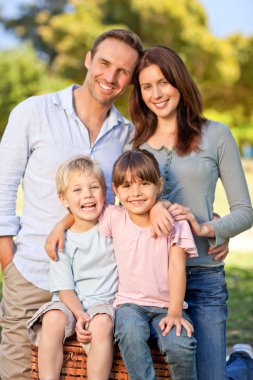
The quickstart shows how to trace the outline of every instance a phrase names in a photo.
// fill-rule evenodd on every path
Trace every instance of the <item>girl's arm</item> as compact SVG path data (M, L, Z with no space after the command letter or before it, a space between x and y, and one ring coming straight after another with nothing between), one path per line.
M57 247L60 252L63 250L65 238L64 231L69 228L74 224L74 219L73 215L69 213L62 219L57 223L51 232L48 236L45 245L45 249L47 254L51 259L56 261L58 257L57 256Z
M180 337L182 326L184 327L186 331L188 336L191 336L193 331L193 326L186 320L182 316L182 312L186 286L186 274L185 270L186 266L186 255L185 250L175 245L171 247L169 254L169 271L168 275L169 279L169 306L168 313L167 317L162 319L159 325L163 332L163 335L167 335L170 330L176 325L176 335Z
M83 307L81 303L74 290L60 290L59 293L60 301L66 305L73 314L77 320L76 327L77 340L83 343L89 343L91 340L91 333L92 332L88 331L87 327L90 321L89 315L85 312L84 313Z

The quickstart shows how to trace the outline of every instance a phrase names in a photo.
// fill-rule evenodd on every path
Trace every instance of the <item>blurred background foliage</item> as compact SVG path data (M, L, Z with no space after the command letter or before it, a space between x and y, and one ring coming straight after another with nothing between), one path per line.
M29 96L58 90L72 83L82 83L85 74L83 64L85 54L99 34L108 29L115 27L131 29L141 37L145 47L160 44L170 46L180 54L199 86L203 95L206 116L224 122L230 126L241 149L244 145L253 146L253 36L245 37L240 34L232 35L227 38L219 38L210 33L207 24L207 18L204 8L195 0L177 0L176 5L173 0L89 0L39 0L30 4L21 6L18 18L8 20L0 16L0 21L8 31L13 31L20 39L20 43L16 49L0 51L0 114L0 136L3 132L10 112L15 105ZM128 117L128 104L129 89L116 105Z

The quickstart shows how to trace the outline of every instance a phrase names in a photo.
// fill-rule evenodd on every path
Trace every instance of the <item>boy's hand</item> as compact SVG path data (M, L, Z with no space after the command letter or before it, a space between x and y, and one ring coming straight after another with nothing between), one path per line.
M90 318L88 314L84 312L78 317L75 329L78 341L85 344L90 343L92 337L91 336L91 332L87 329L89 328Z
M162 319L159 324L159 326L163 332L164 336L168 334L171 329L172 329L174 325L176 328L176 335L180 337L181 333L182 326L184 327L188 335L190 338L194 330L192 324L182 317L183 316L177 315L168 315Z

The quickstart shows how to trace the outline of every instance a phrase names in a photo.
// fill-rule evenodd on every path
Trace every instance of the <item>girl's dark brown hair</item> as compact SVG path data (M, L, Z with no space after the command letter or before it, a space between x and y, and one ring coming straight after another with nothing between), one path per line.
M131 117L136 129L133 145L134 149L139 147L153 135L157 126L157 117L146 105L142 99L141 90L139 82L139 74L143 69L152 65L157 65L160 69L167 81L180 92L180 98L177 115L178 124L176 148L179 154L186 154L199 148L202 128L206 120L202 115L202 111L203 107L201 95L196 85L182 60L176 52L169 48L164 46L156 46L149 49L145 50L140 61L137 66L133 80L134 86L130 99L130 104L129 108Z
M127 173L130 173L131 177L131 180L141 179L141 180L153 183L156 185L160 184L160 177L161 177L158 163L153 154L144 149L138 149L125 152L117 159L114 165L112 174L113 182L116 188L123 184L126 180Z

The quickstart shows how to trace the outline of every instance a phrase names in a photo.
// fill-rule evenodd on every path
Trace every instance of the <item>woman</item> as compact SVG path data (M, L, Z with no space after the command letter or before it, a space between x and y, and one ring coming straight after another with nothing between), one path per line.
M187 219L193 212L198 222L209 222L201 237L194 237L200 256L187 261L187 281L186 300L189 306L188 313L193 322L197 343L197 364L198 380L226 380L226 326L227 308L226 304L227 294L223 261L228 251L223 247L227 240L252 226L253 214L248 190L237 147L229 128L223 124L205 119L202 115L202 100L197 87L180 57L171 49L161 46L156 46L145 51L138 65L134 81L134 87L130 101L130 112L136 131L132 147L145 149L153 153L159 163L160 169L165 181L163 192L163 197L176 204L170 207L170 211L176 220ZM216 184L219 177L222 181L230 208L230 214L219 219L213 218L213 206ZM178 206L183 204L185 208Z

